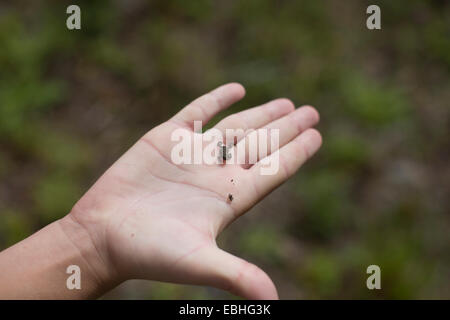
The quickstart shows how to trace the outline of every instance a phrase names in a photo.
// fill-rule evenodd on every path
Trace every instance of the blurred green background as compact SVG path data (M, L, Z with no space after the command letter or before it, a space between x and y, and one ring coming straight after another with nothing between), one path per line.
M450 298L450 169L449 164L450 104L450 3L446 1L272 1L268 0L218 1L164 1L124 0L106 1L17 0L0 2L0 249L4 249L65 214L104 170L148 130L166 119L195 97L225 82L239 81L248 89L246 98L226 112L234 112L279 97L288 97L298 105L312 104L322 113L319 128L323 135L323 148L296 176L229 228L218 240L222 247L259 265L271 276L284 299L339 298ZM231 298L227 293L209 288L140 281L130 281L110 292L104 298L176 299L181 298ZM66 6L77 3L82 10L82 31L69 31L66 27ZM366 8L370 3L381 6L382 30L372 31L366 28ZM366 267L372 264L381 266L381 290L367 290L366 285Z

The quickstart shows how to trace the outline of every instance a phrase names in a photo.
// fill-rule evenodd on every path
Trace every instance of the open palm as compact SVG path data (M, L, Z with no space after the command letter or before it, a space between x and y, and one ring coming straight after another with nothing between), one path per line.
M296 108L288 99L278 99L265 104L227 117L214 126L223 132L227 129L272 128L280 129L280 168L275 175L260 175L260 161L252 166L232 165L175 165L171 160L171 151L174 144L170 138L173 131L179 128L187 128L194 136L193 122L200 119L204 124L216 114L242 98L246 92L241 85L233 83L222 86L192 102L171 119L148 132L104 174L73 208L70 216L88 231L104 263L121 279L138 278L189 284L208 285L220 288L249 299L274 299L278 297L275 287L269 277L259 268L218 248L215 239L223 229L292 175L322 145L319 132L310 128L318 122L318 113L311 107Z

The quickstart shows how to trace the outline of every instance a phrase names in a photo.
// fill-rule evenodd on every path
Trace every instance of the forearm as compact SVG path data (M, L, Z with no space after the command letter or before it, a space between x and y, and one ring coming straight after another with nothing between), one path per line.
M113 277L109 273L98 252L85 229L76 223L70 216L66 217L52 223L26 239L0 253L0 299L78 299L95 298L100 296L114 285ZM72 275L65 273L69 265L75 265L80 268L81 282L81 289L69 289L67 285L67 279Z

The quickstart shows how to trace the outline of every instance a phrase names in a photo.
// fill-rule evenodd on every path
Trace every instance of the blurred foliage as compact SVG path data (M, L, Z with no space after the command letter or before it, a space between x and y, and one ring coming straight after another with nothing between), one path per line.
M220 240L224 248L258 263L275 279L282 298L450 298L450 208L448 196L450 176L448 145L450 122L450 4L446 1L376 1L382 11L382 30L370 31L365 28L367 1L291 1L249 0L212 1L154 0L77 1L82 10L82 31L68 31L65 26L67 1L40 0L32 2L17 0L0 5L0 248L5 248L68 212L74 203L105 169L145 131L163 121L193 98L225 82L237 80L247 87L247 97L221 116L279 97L288 97L298 105L313 104L320 112L324 144L319 154L296 175L280 193L276 192L224 233ZM105 297L166 299L189 298L229 298L228 294L214 289L158 283L132 282L115 290ZM366 287L366 267L372 264L380 265L382 272L382 290L369 291Z

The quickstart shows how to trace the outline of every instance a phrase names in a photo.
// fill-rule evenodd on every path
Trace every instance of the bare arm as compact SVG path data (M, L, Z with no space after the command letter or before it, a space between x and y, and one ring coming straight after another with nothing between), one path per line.
M172 158L176 144L171 137L178 129L187 134L189 139L203 139L207 133L194 132L194 121L202 121L204 125L216 114L244 97L245 91L240 84L229 84L218 88L194 101L166 122L148 132L107 171L78 202L67 216L55 222L23 241L0 253L0 298L95 298L124 280L133 278L191 284L214 286L249 299L277 299L278 295L275 286L267 274L256 266L220 249L216 243L216 238L226 227L295 173L302 164L318 150L321 144L321 135L312 128L319 120L318 111L308 106L297 108L288 99L278 99L227 117L213 128L222 137L227 129L258 129L258 131L279 132L279 145L270 147L268 154L258 153L257 162L214 164L197 163L193 164L175 163ZM78 265L81 270L81 290L69 290L66 286L68 265ZM250 133L239 136L230 150L234 153L252 139ZM263 174L266 163L277 160L274 172Z
M54 222L22 241L0 253L0 298L5 299L86 299L99 297L118 283L114 282L115 276L109 273L108 269L104 268L98 253L93 245L91 240L84 228L79 226L69 215L60 220ZM69 276L66 271L70 265L78 265L82 271L81 276L82 290L68 290L66 283Z

